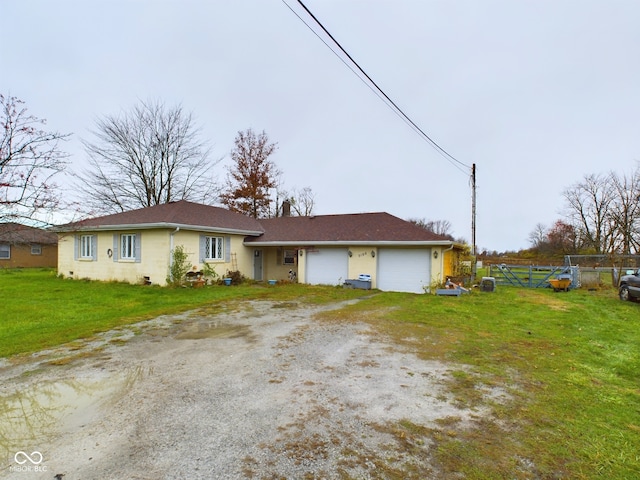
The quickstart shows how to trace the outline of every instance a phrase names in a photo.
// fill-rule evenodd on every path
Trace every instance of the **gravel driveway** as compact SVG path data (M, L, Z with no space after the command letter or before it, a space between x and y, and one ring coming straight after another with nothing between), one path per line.
M0 364L0 436L4 455L0 479L52 479L59 473L64 480L86 479L278 479L389 478L392 472L403 472L405 478L438 478L428 437L405 438L396 428L399 421L432 428L436 420L451 417L470 419L481 413L455 408L441 385L449 369L441 363L424 361L380 340L365 323L339 323L314 320L315 313L344 305L318 306L252 301L226 311L206 309L156 319L111 332L90 343L44 352L20 362Z

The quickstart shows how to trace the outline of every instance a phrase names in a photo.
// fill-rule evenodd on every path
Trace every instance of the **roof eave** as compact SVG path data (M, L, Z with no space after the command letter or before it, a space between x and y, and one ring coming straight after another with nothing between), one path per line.
M256 246L286 246L307 247L330 246L418 246L460 246L458 243L447 240L421 241L350 241L346 240L342 241L256 241L243 242L245 245Z

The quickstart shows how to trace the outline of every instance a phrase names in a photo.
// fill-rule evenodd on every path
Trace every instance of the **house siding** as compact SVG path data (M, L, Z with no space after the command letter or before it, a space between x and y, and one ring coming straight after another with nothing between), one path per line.
M34 243L34 245L40 245L41 249L41 254L37 255L31 254L31 244L14 244L10 245L10 259L0 258L0 268L32 268L36 267L45 268L56 268L58 259L58 245L44 245Z
M275 248L271 247L269 248L262 248L263 252L263 278L266 280L272 279L279 280L289 280L289 271L293 270L299 278L299 260L298 253L296 253L294 264L283 264L284 252L286 250L291 250L296 251L296 248L290 247ZM255 246L252 251L258 248Z
M358 279L360 274L366 274L371 275L371 288L377 288L377 267L376 258L378 252L376 247L366 247L354 246L349 249L351 256L349 257L348 270L348 279Z
M96 247L94 254L94 259L83 259L78 257L75 251L77 247L76 234L63 234L59 235L58 272L66 277L75 278L87 278L104 281L118 281L132 283L142 283L147 276L153 284L164 284L168 271L169 230L138 232L85 232L81 233L95 235ZM114 236L122 233L137 233L140 251L140 261L119 259L119 251L114 243Z
M190 262L198 271L204 266L200 259L200 237L204 232L190 231L180 231L176 233L170 229L160 229L156 230L91 232L82 233L96 235L97 248L95 254L95 260L77 258L75 234L59 235L58 264L58 273L71 278L89 278L102 281L119 281L131 283L143 283L147 280L153 284L166 285L171 258L171 239L173 235L173 247L183 246ZM230 255L226 255L224 260L207 262L221 277L230 269L237 269L251 279L253 270L252 258L244 254L243 235L227 235L207 232L206 235L228 237L230 242L225 241L225 248L230 247ZM119 235L124 233L136 233L140 251L137 260L120 260L117 247ZM232 262L235 254L236 262Z
M201 236L224 237L223 243L225 251L222 260L210 260L206 262L209 266L213 268L221 278L229 271L238 270L244 275L249 278L253 278L253 257L245 252L250 250L243 245L244 236L238 235L230 235L221 233L189 231L182 230L174 234L174 247L182 245L193 267L197 270L203 269L204 264L202 261L200 253L201 249ZM166 251L169 251L169 245Z

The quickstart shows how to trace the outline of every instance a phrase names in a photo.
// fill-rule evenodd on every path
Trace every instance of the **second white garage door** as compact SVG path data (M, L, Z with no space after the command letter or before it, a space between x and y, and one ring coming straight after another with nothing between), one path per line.
M311 284L317 284L338 285L343 283L347 279L348 271L348 254L346 248L325 248L312 251L308 251L306 255L306 283Z
M401 249L381 248L378 252L378 261L377 286L380 290L387 291L391 291L421 293L425 293L424 287L428 288L430 284L431 266L431 250L427 249Z

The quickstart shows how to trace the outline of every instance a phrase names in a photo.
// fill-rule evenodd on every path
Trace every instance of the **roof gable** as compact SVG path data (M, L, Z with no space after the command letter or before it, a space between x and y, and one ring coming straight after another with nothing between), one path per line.
M259 235L263 230L259 222L255 219L223 208L180 200L182 201L173 202L85 220L62 226L57 230L66 231L104 229L103 230L145 228L177 228L175 227L198 229L233 231L248 235Z

